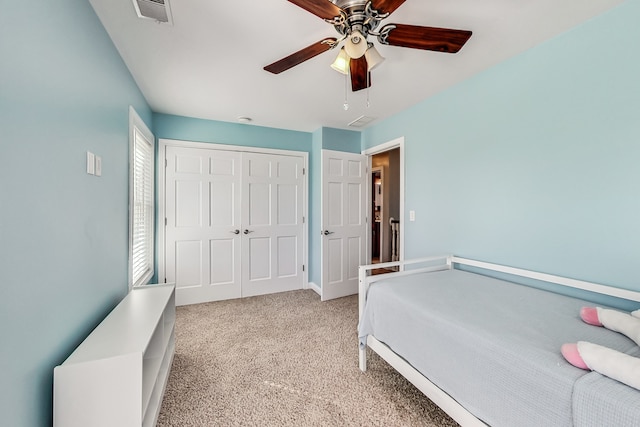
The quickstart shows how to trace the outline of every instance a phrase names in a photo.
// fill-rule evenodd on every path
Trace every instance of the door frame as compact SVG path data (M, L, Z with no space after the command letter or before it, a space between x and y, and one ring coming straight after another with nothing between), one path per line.
M302 275L303 283L303 289L309 289L308 273L309 269L308 250L308 244L309 240L308 231L309 218L308 209L309 171L309 153L300 151L263 148L235 145L178 140L159 138L158 145L156 175L156 238L156 261L157 271L156 278L159 283L166 282L165 265L165 223L166 219L165 206L165 182L166 176L165 169L167 164L166 147L171 146L177 147L205 149L280 155L296 157L302 157L304 170L303 199L302 203L303 207L303 263L305 267Z
M398 148L400 149L400 193L399 198L400 220L399 231L400 243L399 250L400 252L399 261L404 261L405 257L405 172L404 137L400 137L383 143L360 152L368 157L368 172L367 206L371 206L373 202L371 199L372 189L372 156L381 153ZM372 233L370 225L367 229L367 263L371 265ZM373 217L368 219L373 222Z

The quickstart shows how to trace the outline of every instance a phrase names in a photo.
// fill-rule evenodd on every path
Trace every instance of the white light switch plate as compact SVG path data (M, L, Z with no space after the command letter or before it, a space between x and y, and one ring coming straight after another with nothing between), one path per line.
M411 221L415 221L415 212L414 210L410 210L409 215L409 220Z
M102 160L100 156L95 156L95 175L97 176L101 176L102 174Z
M94 175L95 175L95 157L94 153L87 151L87 167L86 165L87 174Z

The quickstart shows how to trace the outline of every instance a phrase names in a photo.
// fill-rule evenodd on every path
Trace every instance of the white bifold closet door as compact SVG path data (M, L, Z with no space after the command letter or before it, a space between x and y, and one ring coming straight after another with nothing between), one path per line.
M176 282L176 304L181 305L234 298L299 289L303 286L303 194L304 189L303 162L302 157L199 148L166 146L165 195L165 270L166 282Z

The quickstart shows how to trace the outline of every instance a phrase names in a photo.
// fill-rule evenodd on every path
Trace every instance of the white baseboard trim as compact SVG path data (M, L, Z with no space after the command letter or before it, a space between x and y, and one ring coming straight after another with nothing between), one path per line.
M308 288L312 289L314 291L319 295L321 296L322 294L320 286L319 286L313 282L308 282Z

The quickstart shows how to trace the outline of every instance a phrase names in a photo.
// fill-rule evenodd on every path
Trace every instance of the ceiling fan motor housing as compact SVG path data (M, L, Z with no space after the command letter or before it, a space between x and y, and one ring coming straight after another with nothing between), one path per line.
M332 2L342 10L341 15L331 20L326 20L332 24L338 33L344 36L349 36L356 31L360 33L364 36L365 42L369 33L373 32L382 19L386 18L389 14L381 14L372 8L370 1L356 0L332 0ZM351 40L355 43L359 43L361 41Z

